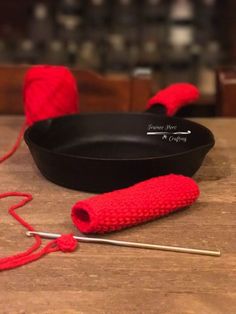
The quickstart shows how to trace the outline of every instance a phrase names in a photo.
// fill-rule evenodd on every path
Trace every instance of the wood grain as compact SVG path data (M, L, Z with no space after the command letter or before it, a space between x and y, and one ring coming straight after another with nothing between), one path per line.
M108 246L81 244L79 249L72 254L54 253L38 261L15 270L0 273L0 313L60 313L165 313L171 314L188 313L207 314L236 313L236 216L235 212L236 198L236 119L198 119L197 121L210 128L216 136L216 145L208 155L195 177L201 189L201 197L192 207L156 221L105 236L109 238L213 249L219 248L222 252L222 256L218 258ZM0 166L0 192L17 190L29 192L34 195L34 200L21 211L22 216L39 230L55 232L78 232L72 225L70 217L70 208L77 200L87 198L90 194L70 190L57 186L43 178L34 165L26 145L23 142L21 148L12 158ZM25 237L25 230L7 214L7 207L16 201L15 198L1 200L0 223L0 256L9 255L28 247L33 240ZM4 116L0 118L0 154L10 147L24 118Z

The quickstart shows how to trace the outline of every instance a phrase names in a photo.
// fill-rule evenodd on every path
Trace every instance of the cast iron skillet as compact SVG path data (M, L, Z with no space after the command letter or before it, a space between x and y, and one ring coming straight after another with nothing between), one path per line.
M191 176L199 169L206 154L214 146L214 136L206 127L191 121L179 118L162 116L165 111L164 107L160 106L150 110L153 112L137 113L111 113L79 114L44 120L36 123L27 129L24 137L36 164L43 175L51 181L59 185L78 190L100 193L129 186L137 182L156 176L173 173ZM166 132L183 132L188 134L166 134ZM165 132L154 135L147 135L147 132Z

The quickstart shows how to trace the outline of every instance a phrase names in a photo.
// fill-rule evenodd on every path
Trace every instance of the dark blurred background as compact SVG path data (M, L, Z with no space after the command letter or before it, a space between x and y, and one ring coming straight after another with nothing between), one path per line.
M189 81L199 86L203 96L203 101L211 103L212 97L215 93L215 70L217 66L234 63L236 56L236 37L234 33L236 26L235 12L236 8L236 1L231 0L145 0L62 0L58 1L54 0L35 1L31 0L9 0L0 2L0 63L28 63L33 64L38 63L61 64L76 67L93 69L101 73L130 73L136 68L151 68L159 88L177 81Z

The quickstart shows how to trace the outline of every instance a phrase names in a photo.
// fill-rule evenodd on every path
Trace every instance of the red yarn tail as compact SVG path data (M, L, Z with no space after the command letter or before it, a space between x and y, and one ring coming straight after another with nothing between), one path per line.
M6 160L14 154L20 145L27 125L25 120L22 126L18 135L15 143L11 149L5 154L1 157L0 158L0 163L4 162Z
M41 245L41 239L39 235L34 235L35 243L31 247L24 251L8 257L0 258L0 271L7 270L21 266L34 261L47 254L53 252L60 250L64 252L70 252L76 249L77 243L74 239L72 235L64 235L57 239L49 242L46 246L39 251L35 252ZM16 204L11 206L8 210L9 214L28 230L30 231L34 231L34 228L22 218L15 212L16 209L24 206L33 199L32 195L28 193L14 192L8 192L0 194L0 199L13 196L14 197L25 197L21 201Z

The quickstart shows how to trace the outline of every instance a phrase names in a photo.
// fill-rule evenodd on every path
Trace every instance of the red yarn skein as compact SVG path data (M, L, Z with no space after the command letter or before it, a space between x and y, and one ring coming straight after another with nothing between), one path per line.
M9 158L19 147L25 130L27 126L44 119L57 117L69 114L73 114L78 112L79 97L76 82L72 74L69 69L63 66L38 65L30 68L26 73L24 81L23 96L26 119L21 129L14 145L10 150L0 158L0 163Z
M78 113L78 94L76 82L71 72L64 66L37 65L30 68L27 72L25 76L23 95L24 99L24 106L27 124L32 125L33 123L43 119L52 118L64 115Z

